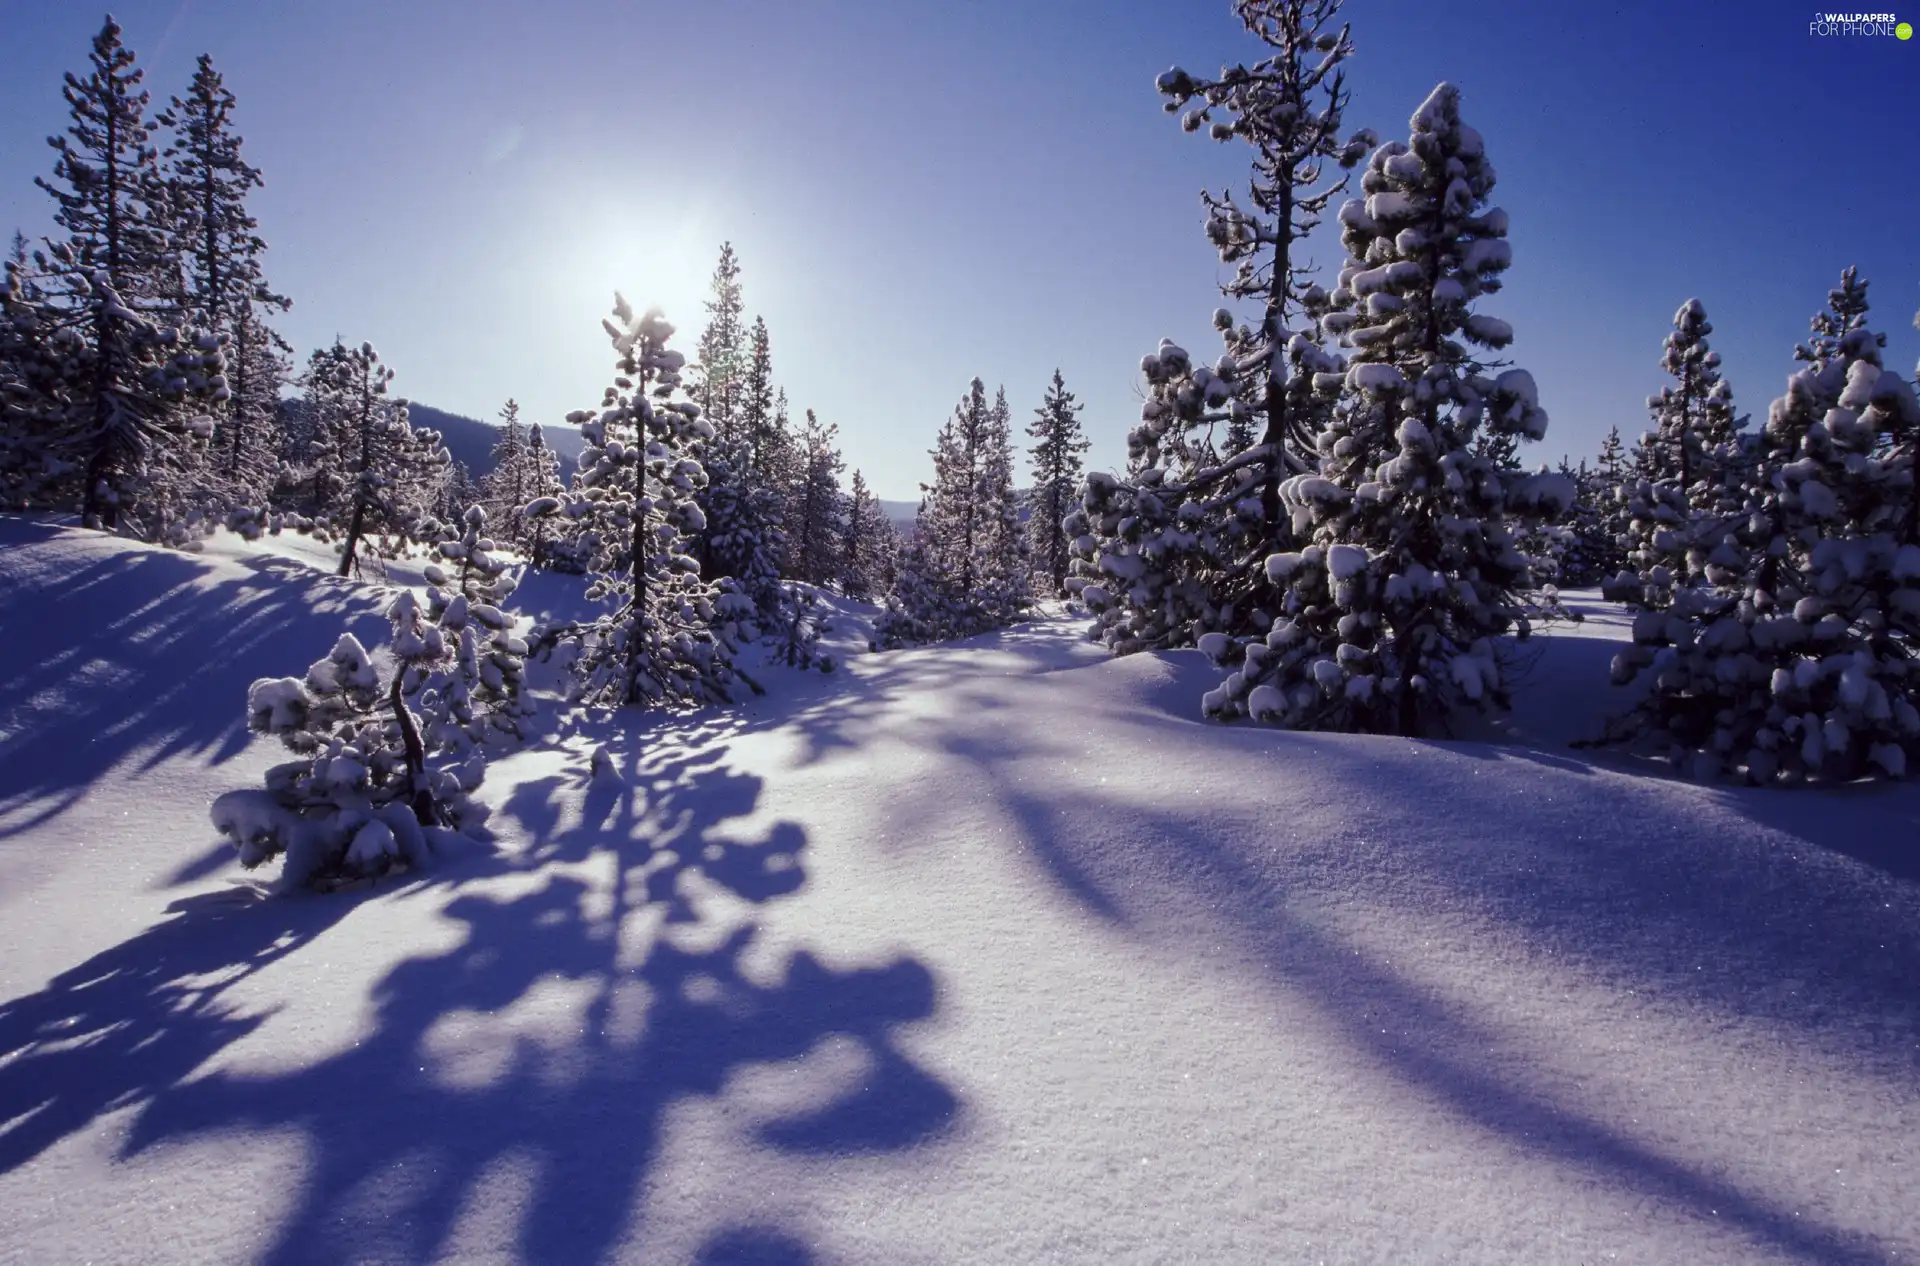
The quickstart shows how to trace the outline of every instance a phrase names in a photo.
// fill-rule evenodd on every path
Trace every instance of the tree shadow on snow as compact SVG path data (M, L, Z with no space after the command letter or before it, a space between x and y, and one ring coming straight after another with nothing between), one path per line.
M142 772L179 753L210 753L217 764L246 747L245 689L257 677L296 674L330 647L345 628L370 641L381 634L381 592L292 565L283 570L264 560L255 577L221 579L192 556L130 545L121 551L85 561L72 571L12 587L0 604L0 642L6 646L10 671L0 678L0 840L60 815L131 754L145 751ZM11 521L0 526L0 544L15 549L59 531Z
M1823 1262L1882 1263L1890 1260L1867 1236L1802 1215L1690 1159L1676 1158L1568 1100L1516 1054L1503 1054L1504 1033L1331 927L1301 914L1298 898L1366 897L1377 880L1385 902L1461 910L1515 932L1550 961L1585 964L1598 978L1777 1028L1869 1073L1920 1084L1920 933L1867 889L1822 890L1802 857L1767 858L1768 842L1716 851L1659 850L1618 829L1519 842L1486 839L1481 825L1510 818L1514 807L1491 780L1462 779L1459 763L1436 758L1424 774L1398 762L1384 787L1365 749L1268 731L1277 762L1240 831L1201 831L1177 811L1130 800L1123 812L1093 793L1061 789L1028 765L1016 779L1003 768L1008 746L987 737L949 739L947 747L978 765L985 788L1011 813L1035 858L1084 909L1147 940L1169 926L1179 947L1215 939L1167 921L1168 899L1250 949L1278 984L1308 1001L1363 1059L1519 1150L1613 1186L1739 1229L1777 1250ZM1292 793L1359 800L1351 838L1305 841L1276 806ZM1780 829L1796 827L1813 852L1843 829L1810 798L1754 791L1758 814ZM1116 784L1151 785L1151 753L1110 741L1103 766ZM1543 792L1575 797L1587 776L1542 768ZM1658 802L1637 810L1651 817L1674 806Z
M0 1004L0 1173L19 1167L71 1134L84 1131L103 1113L150 1101L269 1019L268 1014L244 1012L226 999L234 985L303 947L350 912L355 900L308 897L266 902L244 887L184 898L168 906L170 917L57 977L39 992Z
M802 887L805 833L790 821L747 832L737 824L758 804L761 781L726 766L723 719L678 735L651 733L617 759L621 777L560 775L521 785L499 812L532 841L519 870L468 883L443 911L462 931L454 948L400 961L374 989L375 1026L353 1046L287 1072L216 1071L163 1089L136 1123L131 1149L238 1131L300 1130L311 1146L310 1175L263 1261L429 1261L458 1250L461 1219L503 1157L531 1165L533 1184L517 1223L517 1258L545 1262L595 1262L647 1228L645 1194L668 1110L684 1098L718 1096L738 1068L792 1062L820 1089L804 1112L757 1123L748 1143L790 1153L836 1155L900 1151L941 1137L960 1109L954 1093L899 1050L893 1030L934 1014L937 988L930 969L911 957L843 970L804 950L761 954L758 908ZM807 1246L779 1231L755 1225L709 1241L703 1262L810 1263ZM868 1071L854 1082L808 1070L803 1059L827 1040L856 1046Z

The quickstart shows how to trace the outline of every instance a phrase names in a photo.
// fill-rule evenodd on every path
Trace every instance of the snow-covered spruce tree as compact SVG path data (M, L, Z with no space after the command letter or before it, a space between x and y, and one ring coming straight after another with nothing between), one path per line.
M1035 442L1030 450L1034 471L1029 537L1035 577L1051 597L1063 594L1070 554L1064 521L1074 507L1081 490L1082 455L1090 448L1078 418L1081 408L1073 394L1065 389L1062 374L1056 367L1050 386L1026 432Z
M1513 338L1506 322L1471 309L1477 298L1497 291L1510 259L1505 212L1486 205L1495 181L1480 134L1460 120L1458 89L1443 82L1412 116L1410 140L1382 145L1370 159L1359 198L1339 212L1348 259L1324 324L1352 349L1342 404L1315 443L1321 470L1289 478L1282 491L1305 547L1269 556L1264 570L1287 593L1265 638L1209 637L1201 649L1240 668L1202 702L1209 715L1273 720L1291 727L1422 734L1459 707L1504 704L1507 695L1495 639L1528 626L1516 592L1528 582L1528 561L1515 543L1514 528L1571 502L1571 482L1555 474L1524 475L1475 450L1475 439L1491 431L1539 440L1547 427L1530 374L1485 359Z
M837 425L820 422L814 411L808 408L799 437L799 479L787 500L793 514L787 535L791 546L787 575L814 585L827 585L837 578L840 570L839 550L844 533L845 499L838 479L845 465L836 445Z
M767 490L769 520L779 523L786 521L783 492L792 482L794 440L788 428L784 392L777 390L772 378L770 336L763 318L756 317L749 337L747 361L740 396L741 430L748 450L747 465L750 486Z
M65 135L49 138L57 156L52 179L35 178L55 201L54 220L65 235L35 256L37 315L47 347L59 346L60 382L38 412L41 433L78 466L82 516L87 524L159 539L178 516L177 489L167 479L197 465L208 434L183 405L223 401L228 393L217 335L181 333L176 303L179 261L170 233L170 205L145 111L149 99L133 54L120 43L120 27L109 18L93 41L88 76L67 75L64 92L73 119Z
M891 528L878 501L867 486L862 472L857 469L853 473L847 506L847 513L840 551L839 585L845 596L860 601L870 601L875 594L884 592L885 585L879 570L888 547Z
M1561 474L1571 474L1575 489L1575 498L1566 527L1568 538L1560 562L1560 585L1584 588L1603 584L1616 575L1623 557L1616 542L1611 519L1616 507L1617 483L1598 469L1590 467L1583 461L1578 469L1571 472L1563 465Z
M1582 489L1582 498L1595 507L1599 523L1594 569L1590 571L1601 588L1603 597L1610 601L1637 599L1640 589L1637 573L1627 568L1627 534L1630 516L1623 493L1633 470L1617 424L1603 440L1596 465Z
M731 364L726 402L735 419L727 434L717 433L702 449L709 480L700 502L708 526L696 544L705 575L732 578L740 591L753 597L761 620L771 626L781 622L785 600L778 578L788 553L787 502L793 480L793 451L771 377L770 341L764 320L756 318L753 329ZM717 274L713 320L738 324L738 285ZM719 357L724 331L714 331L714 356Z
M538 494L532 488L532 458L529 444L521 429L518 402L510 398L500 411L500 434L491 451L492 468L481 480L480 496L489 520L499 525L499 535L516 548L523 546L525 532L519 518L521 510Z
M503 608L518 585L518 578L486 532L486 511L475 504L464 511L457 534L450 532L433 544L434 561L425 568L429 614L444 629L459 636L454 668L443 691L448 701L446 723L460 725L469 745L482 743L493 733L517 740L524 737L523 719L530 711L522 696L525 643L514 631L514 617ZM451 749L464 740L449 734L444 743Z
M1032 607L1032 559L1029 541L1021 521L1019 491L1015 488L1011 413L1003 386L999 388L988 415L977 500L985 512L979 572L975 582L982 603L1002 622L1024 617Z
M1633 605L1659 610L1670 604L1676 587L1701 583L1705 559L1735 527L1745 508L1743 448L1729 386L1719 373L1719 357L1706 342L1713 329L1698 298L1681 306L1664 344L1662 367L1675 381L1647 401L1655 423L1647 441L1649 471L1623 485L1621 494L1628 519L1625 543L1635 582L1617 575L1608 591Z
M564 487L559 476L558 455L546 444L541 424L535 423L529 426L525 449L526 487L530 500L514 509L513 517L522 534L517 545L525 554L531 567L541 569L549 568L548 548L554 539L560 522Z
M483 504L484 493L480 484L473 480L469 469L463 461L452 460L443 469L435 483L418 533L409 533L418 543L432 545L445 536L433 529L442 524L453 526L462 522L468 508Z
M1339 368L1322 352L1313 322L1325 299L1297 252L1346 181L1328 177L1327 165L1351 168L1374 142L1371 133L1340 136L1347 99L1342 66L1353 50L1346 25L1335 25L1340 0L1237 0L1234 11L1270 53L1257 63L1226 68L1217 79L1199 79L1176 67L1156 81L1169 113L1186 108L1182 126L1225 142L1239 137L1253 149L1246 195L1203 193L1209 238L1234 273L1221 289L1230 300L1259 304L1257 320L1242 324L1224 307L1214 314L1225 352L1210 368L1167 341L1142 363L1149 389L1140 424L1130 436L1127 476L1089 479L1082 510L1069 530L1083 564L1070 584L1097 615L1093 635L1118 652L1186 645L1209 630L1249 633L1263 628L1277 599L1260 560L1292 545L1291 525L1278 492L1285 477L1310 467L1328 403L1313 377ZM1225 423L1225 459L1215 433Z
M617 355L617 378L606 391L600 411L571 414L586 441L572 497L592 577L588 595L611 609L581 630L582 652L574 662L581 701L609 705L693 705L727 700L735 674L716 592L700 578L697 561L685 550L688 538L705 526L695 498L706 481L694 447L714 433L680 389L684 357L666 346L674 329L656 309L636 318L623 296L616 296L613 320L604 323Z
M326 357L315 360L321 379L315 387L323 418L318 424L331 439L328 477L339 481L341 532L339 575L347 576L359 562L362 545L377 533L405 539L428 511L452 461L434 431L416 431L409 423L405 402L387 398L393 374L368 342L351 349L338 342Z
M1772 406L1761 438L1765 451L1749 521L1719 544L1705 569L1708 586L1680 591L1672 608L1636 618L1633 644L1613 661L1616 683L1648 676L1650 691L1639 708L1609 725L1607 740L1651 746L1699 778L1732 772L1758 783L1903 775L1920 746L1920 506L1914 488L1914 443L1920 432L1920 409L1910 385L1881 366L1880 337L1865 327L1863 302L1817 348Z
M897 559L894 580L885 597L885 609L874 623L875 636L868 645L874 651L949 640L978 632L976 612L963 594L957 593L950 576L945 573L925 536L925 504L923 500L920 530L902 548Z
M266 788L231 791L214 800L212 823L238 847L242 864L251 868L284 854L280 885L329 887L403 866L419 868L485 820L487 810L467 797L484 779L486 751L517 739L519 656L526 649L510 636L483 651L468 620L477 608L457 596L432 620L405 590L388 607L394 665L384 680L366 649L349 633L302 677L254 681L247 702L250 729L279 737L298 759L267 771ZM499 693L477 697L469 683L499 681Z
M692 397L701 407L702 415L722 439L733 439L740 421L751 352L743 322L744 312L739 263L730 242L724 242L710 285L711 296L706 303L708 321L697 346Z
M767 514L774 501L751 486L746 473L751 458L744 437L737 432L730 438L716 435L698 446L697 454L709 479L699 500L706 527L697 542L703 553L700 568L728 593L742 596L751 606L751 616L742 618L739 625L742 640L755 640L762 628L791 627L792 592L780 582L780 557L775 545L782 539Z
M934 451L935 481L924 489L914 542L901 556L896 583L887 598L887 609L876 623L875 646L886 647L963 637L1023 620L1031 604L1027 586L1028 561L1013 499L1010 423L1004 408L987 405L983 384L977 377L938 437Z
M324 538L334 521L344 515L349 499L348 420L352 414L352 398L349 389L353 370L350 349L338 340L334 345L313 350L298 381L303 395L286 410L284 426L289 453L276 493L277 503L294 514L294 522L305 524Z
M12 509L77 504L77 467L64 450L68 424L74 412L68 389L67 357L80 347L79 333L52 323L19 234L0 282L0 507Z
M1795 348L1794 359L1813 365L1826 365L1843 354L1842 346L1854 332L1866 328L1866 320L1870 307L1867 293L1869 284L1860 278L1857 267L1850 266L1843 270L1840 285L1828 293L1828 307L1810 319L1810 339ZM1885 334L1875 334L1875 348L1884 350Z
M291 349L267 324L267 314L288 310L292 301L273 292L265 281L262 264L266 245L246 204L249 193L263 184L261 174L241 157L242 138L231 129L236 102L208 55L202 55L186 97L175 97L157 119L175 133L164 153L164 180L171 194L182 257L183 304L188 325L225 336L231 395L211 410L214 430L210 469L217 510L256 509L264 505L277 469L274 407Z

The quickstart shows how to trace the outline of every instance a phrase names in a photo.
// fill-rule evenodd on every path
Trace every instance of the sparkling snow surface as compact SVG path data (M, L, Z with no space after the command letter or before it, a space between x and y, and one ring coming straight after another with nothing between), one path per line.
M206 821L215 794L256 784L280 753L242 728L247 683L299 672L350 627L377 645L379 592L315 573L293 545L223 542L198 559L0 517L0 1123L0 1262L1081 1263L1596 1263L1911 1262L1920 1256L1920 790L1903 786L1786 793L1691 785L1619 756L1567 749L1612 705L1605 663L1627 628L1616 610L1571 594L1594 618L1536 639L1515 715L1445 742L1301 735L1199 721L1199 695L1224 675L1196 651L1109 661L1060 618L946 647L862 655L831 676L762 669L769 694L735 713L580 725L494 766L485 788L500 848L358 893L263 900ZM540 576L524 600L561 608L567 581Z

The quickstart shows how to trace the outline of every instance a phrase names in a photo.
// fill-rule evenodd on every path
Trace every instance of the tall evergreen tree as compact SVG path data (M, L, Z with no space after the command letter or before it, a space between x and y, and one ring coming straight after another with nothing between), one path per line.
M183 256L183 299L188 323L225 337L232 396L214 411L213 468L221 495L230 502L256 506L266 494L274 473L276 403L290 348L268 325L267 314L287 311L292 301L271 291L262 269L266 244L246 203L249 194L264 183L260 173L242 158L242 138L231 129L236 101L207 54L201 56L187 96L174 98L158 120L175 132L163 155Z
M617 355L615 383L607 388L599 411L571 414L587 443L574 484L575 512L592 577L588 596L608 604L608 612L582 630L582 653L575 662L581 700L608 705L687 705L727 700L734 673L713 587L704 581L686 543L706 525L695 498L706 481L695 447L715 434L682 391L683 356L666 346L674 330L657 309L636 317L624 298L616 295L613 320L604 323Z
M1315 379L1340 368L1320 348L1315 322L1327 300L1298 252L1347 178L1328 173L1329 163L1345 171L1366 156L1372 133L1340 137L1347 100L1343 65L1354 49L1345 24L1335 25L1341 0L1235 0L1235 13L1268 54L1204 80L1175 67L1156 81L1169 113L1186 109L1181 125L1225 143L1239 137L1253 149L1246 195L1204 193L1208 236L1233 272L1221 289L1230 300L1258 304L1258 318L1242 324L1224 307L1213 315L1225 352L1213 366L1198 364L1170 342L1142 361L1149 396L1129 441L1128 476L1091 481L1071 535L1084 543L1086 570L1099 577L1087 598L1097 614L1096 634L1117 652L1188 644L1208 629L1257 630L1279 596L1261 567L1262 558L1293 543L1292 524L1279 496L1282 480L1314 465L1312 440L1323 427L1328 401ZM1225 460L1214 436L1225 422Z
M1632 592L1621 577L1612 590L1632 603L1656 609L1670 604L1675 586L1699 582L1703 562L1744 511L1744 451L1733 410L1731 389L1719 373L1720 358L1706 342L1713 329L1698 298L1681 306L1664 344L1662 367L1675 381L1647 400L1655 424L1646 441L1646 472L1622 485L1627 521L1625 544L1639 587Z
M844 530L845 501L838 478L845 465L836 445L837 425L820 421L810 408L799 437L799 479L788 501L794 513L790 533L792 549L788 575L818 586L832 582L840 573L839 551Z
M867 601L888 587L884 569L892 548L891 528L878 501L865 482L862 471L856 469L852 477L840 555L840 585L843 593L856 600Z
M520 512L538 493L533 492L532 451L520 429L518 402L510 398L500 411L501 425L500 434L491 451L492 468L481 481L481 497L490 521L499 525L499 534L517 547L523 544L525 531Z
M405 402L388 398L393 372L368 342L351 349L338 341L318 365L322 378L315 385L330 442L328 479L339 489L344 526L338 575L347 576L360 561L361 549L374 535L384 533L405 538L424 515L449 472L451 460L434 431L416 431L409 423Z
M701 545L714 575L732 576L755 598L764 617L772 618L783 601L777 579L789 549L789 499L795 479L793 444L786 428L784 396L778 396L772 379L769 333L763 319L757 317L738 363L738 379L730 403L735 419L730 435L717 435L707 446L709 482L701 505L710 523Z
M60 342L61 382L38 416L37 429L81 465L81 512L90 527L125 527L157 539L166 529L166 466L185 469L208 434L180 411L183 398L223 402L229 394L217 338L207 333L182 340L173 301L178 291L178 257L169 233L169 202L145 112L149 100L133 53L122 45L120 27L109 18L93 41L88 76L67 75L64 92L73 119L66 134L49 139L58 156L52 179L35 180L55 201L54 219L65 235L35 259L43 299L36 323L47 328L48 343Z
M722 439L733 440L740 420L750 351L743 322L744 313L739 264L730 242L725 242L710 284L711 295L706 304L708 323L698 343L694 398L700 405L704 416Z
M1470 309L1476 298L1497 292L1510 259L1506 213L1486 204L1495 180L1479 133L1461 121L1458 89L1443 82L1412 116L1410 140L1382 145L1369 160L1360 198L1345 203L1339 215L1349 258L1325 323L1352 349L1346 397L1316 444L1322 468L1290 479L1282 492L1309 546L1267 558L1264 569L1289 593L1265 638L1209 638L1202 649L1240 668L1203 701L1208 714L1274 720L1293 727L1420 734L1458 707L1503 704L1507 691L1494 639L1528 623L1517 592L1530 582L1529 561L1516 543L1515 528L1572 502L1572 482L1554 474L1521 475L1474 448L1482 434L1508 434L1538 440L1547 426L1530 375L1487 358L1513 338L1506 322Z
M1010 616L1026 612L1031 607L1031 549L1021 522L1019 493L1015 486L1011 412L1003 385L997 389L995 400L988 413L980 471L981 480L976 499L984 514L979 577L987 607Z
M527 503L517 509L516 517L523 533L522 548L526 550L530 565L536 568L548 567L547 548L554 536L564 488L560 479L557 454L546 444L541 424L535 423L528 428L527 455L529 497Z
M1037 576L1042 578L1050 595L1062 595L1071 554L1063 522L1073 507L1081 485L1082 456L1090 447L1079 422L1080 407L1073 394L1065 389L1061 372L1056 367L1051 384L1026 433L1036 441L1030 451L1034 472L1029 539Z

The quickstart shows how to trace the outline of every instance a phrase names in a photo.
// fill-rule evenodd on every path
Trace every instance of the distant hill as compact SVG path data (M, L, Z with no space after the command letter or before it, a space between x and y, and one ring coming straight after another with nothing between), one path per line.
M500 435L500 427L496 424L444 411L416 402L409 402L409 418L415 427L440 431L443 442L454 458L464 464L475 481L492 470L492 450ZM559 457L562 481L570 479L584 444L578 428L562 423L542 426L543 440Z

